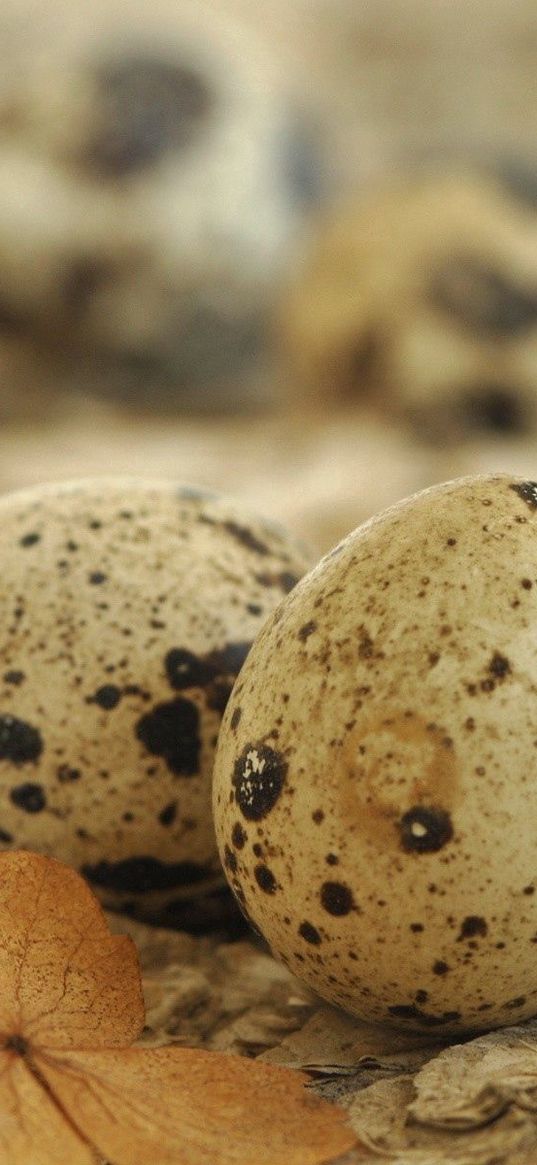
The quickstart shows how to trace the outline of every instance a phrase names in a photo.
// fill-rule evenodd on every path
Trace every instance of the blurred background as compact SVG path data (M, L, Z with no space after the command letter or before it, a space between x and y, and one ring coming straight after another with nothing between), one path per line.
M537 85L537 7L528 0L299 0L153 0L92 0L3 0L0 16L3 67L0 82L0 490L52 479L111 472L171 477L231 492L325 549L369 515L418 488L464 473L502 469L537 477Z

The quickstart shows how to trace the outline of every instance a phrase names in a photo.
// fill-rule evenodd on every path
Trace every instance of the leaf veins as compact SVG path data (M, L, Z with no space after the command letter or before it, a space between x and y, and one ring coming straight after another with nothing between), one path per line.
M333 1160L357 1143L340 1109L304 1091L304 1074L221 1054L177 1047L152 1049L129 1047L144 1027L144 1010L137 952L130 938L111 935L101 907L83 880L73 871L53 859L21 851L0 854L0 1165L59 1165L93 1165L104 1157L114 1165L248 1165L320 1165Z

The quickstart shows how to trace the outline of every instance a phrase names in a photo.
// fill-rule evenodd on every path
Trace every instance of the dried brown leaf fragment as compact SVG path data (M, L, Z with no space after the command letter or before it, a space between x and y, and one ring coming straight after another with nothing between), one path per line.
M71 1165L93 1165L104 1156L113 1165L251 1165L322 1165L333 1160L356 1144L356 1137L344 1122L343 1112L303 1089L307 1078L296 1072L197 1049L129 1047L144 1027L144 1009L137 953L132 939L111 934L98 902L78 874L52 859L21 851L0 855L0 1165L53 1165L66 1160Z

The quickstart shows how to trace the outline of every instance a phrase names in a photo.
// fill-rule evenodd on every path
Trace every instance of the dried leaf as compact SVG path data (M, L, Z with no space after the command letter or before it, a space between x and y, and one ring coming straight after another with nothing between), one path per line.
M234 1165L245 1162L260 1165L314 1165L332 1159L354 1145L356 1138L341 1124L334 1124L336 1109L304 1090L304 1075L256 1064L247 1060L194 1049L134 1049L105 1052L75 1052L38 1059L39 1069L65 1109L71 1113L83 1134L97 1143L116 1165L173 1165L199 1165L200 1161Z
M529 1165L537 1160L537 1127L530 1114L512 1110L492 1125L466 1132L456 1132L417 1125L408 1119L413 1093L412 1081L406 1076L389 1080L383 1080L358 1093L349 1105L351 1122L361 1142L369 1147L370 1152L365 1154L365 1162L376 1165L383 1160L398 1165L498 1165Z
M356 1138L343 1121L344 1113L304 1090L305 1078L296 1073L212 1052L178 1048L127 1048L145 1022L136 949L130 939L111 935L100 907L80 877L52 859L19 851L0 855L0 1163L12 1165L90 1165L103 1155L116 1165L251 1165L322 1165L356 1145Z
M58 1165L59 1161L75 1165L95 1165L96 1158L94 1152L69 1125L62 1114L22 1058L11 1051L2 1051L0 1055L0 1162L12 1165Z
M123 917L110 915L109 920L112 931L122 926L134 938L140 956L146 1011L146 1024L142 1038L144 1046L158 1046L171 1043L235 1053L241 1055L256 1056L281 1043L282 1038L301 1027L319 1003L318 998L270 956L247 939L230 944L213 935L191 937L180 932L159 930Z
M537 1110L537 1019L521 1026L494 1032L476 1039L462 1047L457 1045L447 1049L424 1067L415 1079L417 1097L410 1109L411 1116L419 1122L450 1129L467 1129L487 1123L494 1119L512 1105L531 1111Z
M410 1032L365 1023L331 1007L321 1006L300 1030L287 1037L280 1046L262 1055L263 1062L302 1069L322 1075L353 1073L360 1067L383 1067L402 1070L417 1067L426 1062L439 1047L446 1046L437 1039Z
M360 1130L360 1141L375 1152L391 1157L394 1153L407 1147L406 1128L408 1106L413 1097L412 1080L405 1075L389 1080L381 1080L360 1091L355 1098L348 1101L353 1127Z
M412 1078L407 1075L381 1080L342 1098L360 1142L371 1149L371 1162L383 1157L400 1165L489 1165L492 1161L508 1165L528 1164L537 1159L537 1127L536 1110L537 1022L533 1021L516 1028L496 1031L462 1045L454 1045L433 1058Z
M141 1031L144 1021L144 1008L136 948L129 938L111 935L103 911L88 887L76 873L58 862L21 851L0 856L0 1032L23 1033L27 1040L53 1047L102 1047L129 1044Z

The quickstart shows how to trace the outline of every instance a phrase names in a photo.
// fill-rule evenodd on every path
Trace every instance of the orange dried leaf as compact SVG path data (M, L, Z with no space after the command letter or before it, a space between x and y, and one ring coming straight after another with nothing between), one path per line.
M218 1054L183 1048L135 1049L126 1046L142 1031L144 1012L137 954L131 939L111 935L100 906L80 876L55 860L20 851L0 855L0 1165L92 1165L104 1156L114 1165L252 1165L323 1165L355 1145L356 1137L343 1122L343 1112L304 1091L305 1077L293 1071Z
M22 851L0 855L0 1033L23 1033L26 1040L51 1047L111 1047L131 1043L142 1030L145 1016L137 954L134 944L129 938L113 936L110 932L102 909L87 885L74 871L53 859Z
M95 1165L95 1154L73 1129L36 1078L22 1057L10 1052L1 1052L0 1057L0 1162L4 1165L56 1165L60 1162L70 1165Z
M160 1048L97 1052L70 1052L39 1059L39 1068L55 1095L73 1116L82 1133L97 1144L103 1154L117 1165L217 1165L315 1165L332 1160L356 1144L355 1135L343 1124L341 1111L304 1090L305 1076L289 1070L256 1064L233 1056L194 1049Z

